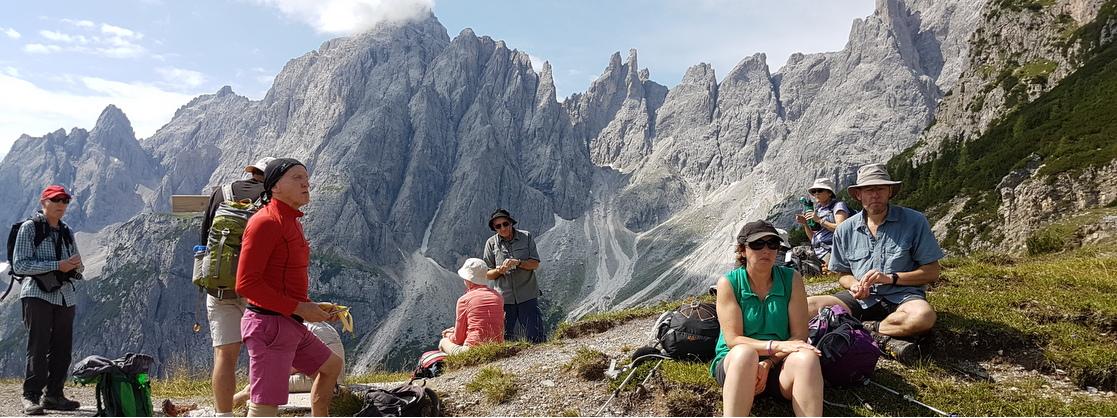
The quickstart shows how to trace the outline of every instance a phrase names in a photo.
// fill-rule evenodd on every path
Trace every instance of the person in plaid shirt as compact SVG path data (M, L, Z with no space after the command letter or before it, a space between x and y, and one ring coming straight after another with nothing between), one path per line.
M23 412L28 415L43 415L46 409L71 411L78 409L80 404L64 397L63 386L70 366L76 301L75 287L72 281L61 281L61 287L54 289L43 289L38 281L31 276L61 272L57 277L72 277L84 269L71 231L61 220L73 197L61 186L53 185L43 189L40 197L41 211L22 224L18 232L12 258L12 272L29 277L23 280L20 294L24 324L28 332L26 371L23 387ZM39 244L35 245L36 228L45 224L47 234Z

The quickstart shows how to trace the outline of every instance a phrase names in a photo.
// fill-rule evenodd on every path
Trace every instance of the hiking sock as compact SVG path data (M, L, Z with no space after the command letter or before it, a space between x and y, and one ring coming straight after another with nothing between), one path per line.
M215 417L232 417L234 416L233 412L215 412Z
M249 401L249 408L247 416L252 417L257 417L261 416L266 417L273 417L278 416L278 405L258 405Z

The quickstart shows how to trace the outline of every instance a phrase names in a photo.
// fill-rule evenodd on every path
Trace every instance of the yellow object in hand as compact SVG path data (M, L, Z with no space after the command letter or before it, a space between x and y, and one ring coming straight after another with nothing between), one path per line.
M348 307L327 302L320 302L319 305L322 309L335 316L341 322L343 330L350 333L354 332L353 320Z

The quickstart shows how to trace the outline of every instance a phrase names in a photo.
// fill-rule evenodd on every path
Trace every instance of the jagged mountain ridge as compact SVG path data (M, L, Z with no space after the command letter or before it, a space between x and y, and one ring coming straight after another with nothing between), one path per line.
M511 209L523 227L537 233L546 266L542 272L546 296L572 315L615 305L629 305L695 291L728 265L724 244L745 218L764 217L789 194L819 174L847 176L858 162L879 160L911 143L926 123L945 84L936 85L932 73L949 74L958 62L942 51L943 60L912 59L913 50L927 49L929 36L948 46L965 37L965 22L919 20L920 8L965 10L971 3L929 6L881 0L877 14L856 22L845 51L794 57L780 73L771 74L761 53L745 59L720 84L708 64L691 67L682 83L669 91L638 67L634 50L623 64L618 53L588 92L557 102L548 64L537 74L524 53L466 29L451 41L436 19L383 27L362 35L328 41L322 47L288 63L265 98L254 102L225 89L189 102L137 152L153 162L152 183L133 185L146 211L165 212L170 194L192 194L235 178L246 163L266 154L300 157L311 167L314 198L305 221L314 252L313 295L346 303L361 313L357 335L347 341L357 370L404 364L442 328L460 288L452 272L464 257L478 255L487 231L483 219L497 206ZM104 276L122 274L111 259L157 244L93 224L83 227ZM186 282L185 255L173 254L145 280ZM147 220L143 214L137 221L149 236L175 236L187 243L194 232L178 224ZM137 308L171 328L184 319L168 313L180 306L153 304ZM814 140L844 147L846 154L803 144ZM87 284L99 291L125 285L111 280ZM0 174L24 154L14 150L0 165ZM19 329L13 323L0 325L4 338L14 337ZM189 365L206 364L206 357L182 356ZM880 108L850 110L850 100ZM8 356L4 373L19 371ZM120 327L110 332L151 334ZM161 353L161 361L168 365L174 355ZM185 290L170 286L165 297ZM24 138L25 147L43 140ZM30 183L12 194L25 195Z

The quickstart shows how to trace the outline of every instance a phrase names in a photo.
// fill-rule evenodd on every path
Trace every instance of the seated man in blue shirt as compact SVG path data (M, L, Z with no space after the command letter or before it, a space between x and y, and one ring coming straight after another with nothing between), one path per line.
M856 183L848 188L851 195L863 205L864 209L836 228L829 267L831 271L842 274L838 282L847 289L830 296L817 296L807 299L811 316L824 306L842 305L865 324L880 344L885 353L902 362L911 362L919 356L918 347L913 343L893 338L920 335L932 329L937 316L926 299L925 286L939 279L940 267L938 261L945 256L932 232L925 216L918 211L890 204L890 199L897 194L901 181L892 181L883 164L869 164L859 168Z

